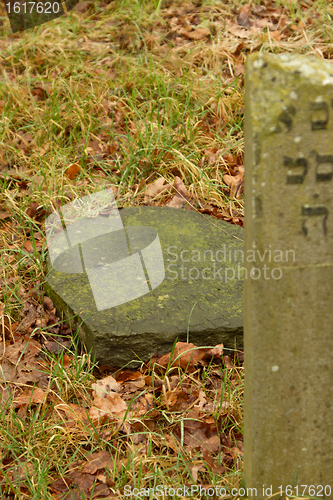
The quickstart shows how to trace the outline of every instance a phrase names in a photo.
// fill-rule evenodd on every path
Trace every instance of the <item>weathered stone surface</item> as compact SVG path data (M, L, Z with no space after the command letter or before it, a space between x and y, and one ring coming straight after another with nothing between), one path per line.
M135 207L118 210L125 228L143 226L157 229L160 240L165 267L165 280L149 293L129 302L104 310L97 310L86 274L66 273L52 270L48 277L48 291L58 310L66 317L78 315L75 320L80 336L87 348L93 352L100 363L119 366L136 359L145 360L156 351L162 354L169 352L176 338L185 342L189 330L189 341L199 345L214 345L221 343L230 348L242 347L243 317L243 229L211 217L187 210L180 210L163 207ZM108 262L114 260L114 255L110 255L110 235L98 236L98 256L105 255ZM62 266L66 265L66 254L62 257Z
M244 326L245 369L244 466L246 488L258 488L252 496L257 500L278 492L289 484L294 486L286 492L288 497L299 494L332 498L333 484L333 286L333 64L306 56L272 55L258 53L248 57L246 70L245 137L245 172L246 233L245 256L246 264ZM255 254L255 262L246 261L249 253ZM300 489L300 485L314 485L313 489ZM263 491L263 486L273 489Z

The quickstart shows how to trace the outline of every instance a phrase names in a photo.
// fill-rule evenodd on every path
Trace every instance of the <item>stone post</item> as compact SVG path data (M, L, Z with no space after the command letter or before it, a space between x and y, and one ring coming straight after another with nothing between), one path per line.
M245 308L244 341L245 359L244 476L246 488L257 488L247 492L249 498L263 499L275 493L274 500L300 494L320 498L333 498L333 64L316 58L296 55L273 55L257 53L247 58L245 110L245 203L246 213L245 236Z

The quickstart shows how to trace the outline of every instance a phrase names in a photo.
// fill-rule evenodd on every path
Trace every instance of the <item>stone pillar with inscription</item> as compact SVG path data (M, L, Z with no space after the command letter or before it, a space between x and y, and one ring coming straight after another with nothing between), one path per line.
M244 476L249 498L263 499L277 492L276 499L300 495L333 499L333 64L316 58L290 54L276 55L257 53L247 58L245 101L245 259L246 265L244 339L245 361Z

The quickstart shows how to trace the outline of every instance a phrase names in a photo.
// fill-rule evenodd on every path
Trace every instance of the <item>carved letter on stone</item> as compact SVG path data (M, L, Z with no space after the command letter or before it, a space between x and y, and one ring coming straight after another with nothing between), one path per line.
M312 102L311 105L312 113L311 118L312 130L326 129L327 127L329 117L329 113L328 104L325 102Z
M289 157L284 156L284 164L289 170L287 174L287 184L298 184L303 183L305 177L307 172L307 160L304 158L299 158L295 160Z
M302 215L309 216L315 216L322 215L324 216L323 221L323 231L326 236L326 232L327 234L326 222L328 215L328 210L326 207L322 206L315 206L311 207L305 204L302 208ZM302 226L303 233L304 233L306 237L308 233L308 229L306 226L306 220L304 220Z
M321 155L317 154L316 178L317 181L327 181L332 179L333 173L333 155Z

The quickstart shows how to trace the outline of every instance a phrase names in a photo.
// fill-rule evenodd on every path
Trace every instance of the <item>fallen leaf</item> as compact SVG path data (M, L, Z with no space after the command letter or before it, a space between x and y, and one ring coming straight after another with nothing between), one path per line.
M81 169L79 164L77 163L72 163L68 168L66 172L66 174L69 178L70 180L74 180L75 178L79 173Z
M188 198L188 192L186 187L180 177L176 176L174 179L174 181L173 186L177 193L178 194L183 197Z
M122 370L116 374L116 381L120 383L136 380L142 377L142 374L138 371L133 372L126 370Z
M66 350L66 346L65 346L58 342L54 341L47 341L49 340L45 341L44 345L49 352L51 352L56 355L60 355L62 353Z
M195 364L205 356L204 349L198 349L195 345L191 343L181 342L177 342L172 356L171 361L170 360L171 354L167 354L158 359L158 365L166 368L168 366L179 365L185 370L187 369L191 372L195 371Z
M229 368L233 368L233 364L232 364L230 356L226 355L223 356L224 362L225 367Z
M73 356L69 356L68 354L64 354L62 360L63 367L66 368L71 365Z
M222 176L225 183L230 189L230 198L232 198L236 197L236 199L241 199L242 195L242 188L244 181L243 175L242 174L238 174L234 176L233 176L226 174Z
M11 382L15 380L17 375L17 370L16 365L6 358L4 358L0 366L0 382Z
M138 184L136 184L134 185L135 193L140 193L144 190L146 186L146 182L145 179L141 179Z
M37 311L33 308L34 307L28 306L28 313L22 320L19 324L16 330L18 332L25 332L35 321L38 316L38 315Z
M30 207L26 210L26 214L31 218L33 218L36 214L38 206L38 203L36 202L31 202Z
M94 406L89 409L88 415L89 414L90 419L94 425L101 425L105 423L108 419L109 413Z
M269 31L269 35L277 41L280 41L281 39L281 34L279 30L275 31Z
M58 479L54 481L49 485L50 489L54 492L60 492L62 493L68 491L69 488L73 481L72 479L68 477L66 478L59 477Z
M169 435L165 433L164 434L165 441L167 446L173 450L177 454L181 452L179 444L177 441L177 439L172 435L173 434Z
M53 311L51 310L55 307L54 306L53 302L49 297L45 296L43 298L43 306L47 308L49 311Z
M32 95L37 99L35 100L45 100L48 96L48 92L44 89L39 87L35 87L32 91Z
M97 380L96 383L92 383L92 388L94 391L93 393L94 397L102 398L106 398L108 394L112 391L117 392L121 389L121 385L110 375L110 376L104 378L100 380Z
M87 412L87 410L77 404L71 403L67 404L63 403L61 403L57 405L56 404L55 409L59 411L64 412L68 419L68 423L73 422L81 421L85 423L88 423Z
M197 483L198 477L198 472L204 470L205 470L205 466L202 464L197 464L199 465L194 465L189 468L190 471L193 478L195 484Z
M228 30L231 34L239 37L240 38L248 39L250 38L252 34L250 30L249 29L241 28L237 25L229 22L227 26Z
M160 178L153 182L154 183L149 183L146 188L145 195L145 196L149 197L154 198L170 188L170 184L163 178L165 177L160 177Z
M161 399L162 403L166 404L167 408L171 411L185 411L189 409L197 400L199 394L197 390L193 389L179 389L174 392L168 393Z
M33 251L33 247L31 242L30 241L26 241L24 244L24 246L25 250L26 250L30 253L34 252Z
M198 407L200 409L202 409L205 405L207 403L207 399L204 391L200 389L198 397L199 399L198 405L197 403L196 407Z
M25 394L23 394L16 398L14 403L16 408L20 407L21 405L28 404L34 404L43 403L46 397L47 397L47 393L42 390L43 389L37 388L32 389L32 390Z
M127 410L127 404L117 393L113 392L109 392L106 398L96 397L93 403L98 409L103 411L108 414L112 413L116 414L120 414Z
M24 145L29 146L30 143L33 142L33 138L32 134L28 133L25 134L21 131L19 131L17 135L20 137L21 143L21 144L24 143Z
M223 344L219 344L214 347L215 348L207 349L207 354L208 354L219 357L220 357L220 359L223 354L223 350L224 346Z
M109 494L110 496L111 491L106 484L98 484L94 489L92 498L96 498L105 497L110 498ZM113 497L114 499L114 496Z
M249 4L244 4L240 9L239 14L237 18L237 21L240 26L245 26L243 27L249 28L251 27L251 23L249 19L249 16L251 12L251 5Z
M237 62L235 64L235 72L234 70L235 76L239 76L245 73L245 68L243 63Z
M257 28L262 28L267 27L271 28L274 26L272 22L268 19L266 18L262 18L264 19L255 19L253 26Z
M166 206L176 208L185 208L188 204L189 199L189 195L186 187L180 177L176 176L175 176L173 184L173 187L176 192L176 193L173 197L166 205Z
M112 471L113 467L113 460L109 452L105 451L99 451L101 452L93 453L90 457L90 459L88 463L84 465L82 469L82 473L95 474L97 470L107 468Z
M166 206L174 208L185 208L188 204L188 203L184 198L177 194L167 203L166 202Z
M186 38L190 40L201 40L210 35L210 30L206 28L198 28L193 30L191 26L188 26L184 27L179 30L179 34L183 35Z
M150 400L150 395L151 394L147 393L138 400L135 401L134 405L135 409L140 415L144 415L153 408L154 404L154 402ZM152 424L154 427L154 423L152 420ZM146 423L148 422L147 420Z
M41 156L42 156L48 151L49 147L48 145L45 145L45 147L38 146L34 146L33 145L32 150L37 153Z
M145 381L143 376L142 375L139 379L132 381L127 382L125 386L126 390L127 393L135 392L139 389L145 386Z
M95 476L88 474L84 474L76 470L74 470L69 473L69 475L73 480L77 487L77 490L71 490L70 494L66 495L65 500L79 500L83 498L92 498L91 491L94 485L95 481ZM94 487L94 492L96 489ZM74 496L73 495L74 492Z

